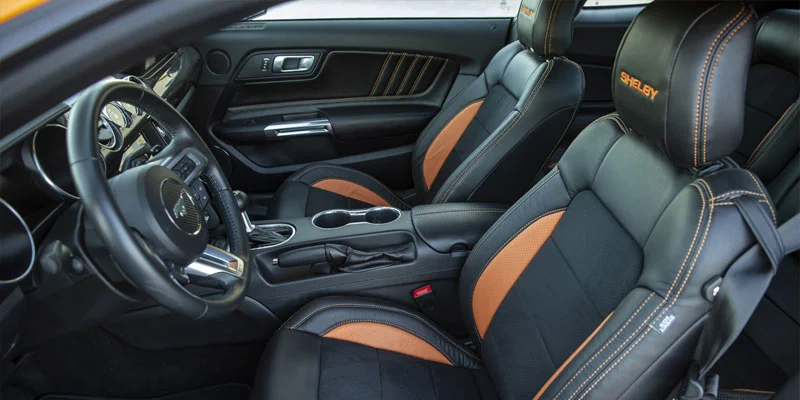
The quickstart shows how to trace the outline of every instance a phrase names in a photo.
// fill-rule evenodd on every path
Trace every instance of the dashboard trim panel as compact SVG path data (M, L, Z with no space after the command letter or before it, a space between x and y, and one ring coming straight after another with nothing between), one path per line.
M33 268L36 257L36 248L34 239L31 230L21 216L11 205L1 198L0 199L0 205L4 206L16 217L26 233L31 249L31 257L28 265L22 274L12 279L6 280L0 280L0 285L11 284L20 281L29 275Z

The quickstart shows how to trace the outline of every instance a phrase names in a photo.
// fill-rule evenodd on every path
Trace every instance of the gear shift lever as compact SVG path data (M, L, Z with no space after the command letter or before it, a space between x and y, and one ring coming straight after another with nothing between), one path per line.
M250 200L246 193L238 190L233 191L233 195L236 201L244 222L245 224L246 232L248 233L252 232L255 228L250 219L246 211L249 204L250 204Z
M295 233L294 227L287 224L278 223L255 226L251 221L246 211L250 201L247 195L241 191L233 191L233 195L236 201L244 222L247 234L251 245L255 248L266 246L274 246L288 241Z

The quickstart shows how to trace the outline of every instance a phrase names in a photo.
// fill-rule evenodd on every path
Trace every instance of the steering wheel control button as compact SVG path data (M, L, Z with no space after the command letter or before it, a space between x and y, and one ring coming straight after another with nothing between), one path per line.
M161 199L171 222L182 231L191 235L197 235L200 231L202 227L198 210L192 195L188 191L183 184L175 180L167 178L161 184Z
M190 157L184 156L172 169L185 181L192 173L196 169L197 165Z
M209 202L209 196L203 184L200 180L196 180L191 186L191 189L194 195L194 197L197 201L198 208L205 209Z

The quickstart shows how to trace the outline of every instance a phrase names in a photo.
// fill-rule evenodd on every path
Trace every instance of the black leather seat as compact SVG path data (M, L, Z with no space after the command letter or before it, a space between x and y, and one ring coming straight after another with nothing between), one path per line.
M511 204L533 185L536 176L541 172L572 121L582 98L585 84L581 66L562 56L571 44L573 19L576 10L585 0L542 1L526 0L522 4L518 25L519 40L506 46L495 55L481 75L470 85L446 104L420 135L415 146L412 164L417 203L474 202L494 202ZM277 190L268 212L270 219L310 216L320 211L337 208L354 209L380 205L408 209L408 205L378 180L357 170L329 164L313 164L295 173Z
M800 109L800 10L778 10L764 16L759 24L751 67L748 78L744 137L739 147L732 157L739 163L754 172L766 184L776 206L778 222L783 223L800 211ZM720 374L721 385L728 388L747 388L750 396L755 398L759 391L766 399L800 369L800 285L800 254L794 253L784 259L765 296L742 334L717 364L715 371ZM743 396L742 391L729 391L730 396Z
M718 161L736 149L743 130L745 83L756 25L753 9L740 3L685 3L655 2L647 7L630 26L619 49L614 70L613 96L618 112L598 119L583 131L564 154L557 167L514 204L481 238L464 264L459 284L460 304L475 350L463 346L419 313L388 302L352 297L323 298L311 302L288 320L269 342L253 390L252 399L563 399L662 399L684 374L711 303L703 295L703 287L725 271L737 256L756 242L730 198L748 195L758 200L764 214L774 215L773 206L760 181L750 172Z

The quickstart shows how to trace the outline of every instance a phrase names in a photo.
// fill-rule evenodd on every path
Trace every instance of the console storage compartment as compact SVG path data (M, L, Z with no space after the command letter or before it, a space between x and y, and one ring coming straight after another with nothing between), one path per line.
M375 296L414 306L410 291L422 284L440 285L440 295L454 298L461 267L469 253L483 234L505 210L502 206L491 204L440 204L416 207L409 212L387 207L378 207L362 210L333 210L320 213L311 218L301 218L273 221L260 221L255 225L282 224L293 227L294 235L279 245L252 249L250 258L258 277L252 280L247 294L266 306L281 318L286 318L304 304L315 298L337 294Z

